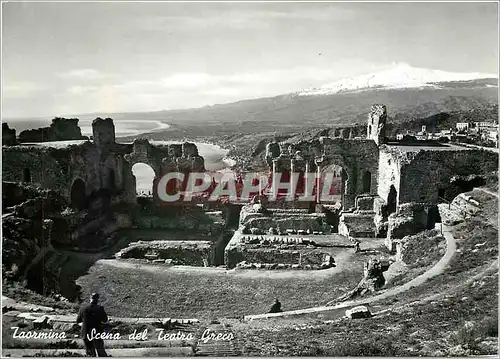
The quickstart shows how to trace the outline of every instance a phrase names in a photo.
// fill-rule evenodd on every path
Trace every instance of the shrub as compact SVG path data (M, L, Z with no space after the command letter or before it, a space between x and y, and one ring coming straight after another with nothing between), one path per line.
M471 322L468 322L455 333L453 338L456 343L466 349L472 350L473 351L478 349L478 345L480 341L481 337L481 333L480 332L475 324Z
M497 337L498 335L498 314L496 311L493 315L486 318L481 321L479 325L479 329L484 336L489 337Z
M401 352L393 345L393 341L391 338L381 337L375 337L358 342L354 336L353 340L348 342L344 341L335 345L328 353L331 356L392 356L401 355Z

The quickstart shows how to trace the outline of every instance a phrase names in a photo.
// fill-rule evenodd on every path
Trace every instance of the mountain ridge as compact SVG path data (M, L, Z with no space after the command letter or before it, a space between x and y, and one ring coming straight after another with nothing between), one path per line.
M361 91L371 89L388 89L417 88L430 87L439 88L441 83L472 81L482 79L496 79L499 75L474 72L468 73L451 72L447 71L413 67L405 63L401 63L390 68L380 71L342 79L331 83L309 89L305 89L294 92L294 95L299 96L324 95L335 94L343 92Z

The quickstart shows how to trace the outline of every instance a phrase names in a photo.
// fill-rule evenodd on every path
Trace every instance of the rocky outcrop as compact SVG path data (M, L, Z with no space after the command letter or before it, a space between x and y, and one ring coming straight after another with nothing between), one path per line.
M66 206L66 202L57 192L16 183L3 183L4 214L2 220L2 229L3 233L2 270L3 278L7 281L21 281L27 283L28 288L42 294L47 294L51 292L57 292L59 288L61 267L67 257L53 248L51 239L55 239L59 242L65 239L66 233L60 230L58 215Z
M480 202L475 199L471 196L464 193L462 193L455 197L450 205L450 208L462 215L464 217L469 215L473 215L481 210L481 206Z
M376 291L382 288L385 284L385 279L383 275L383 272L387 271L391 263L387 260L372 259L365 263L364 270L364 277L357 286L356 288L337 299L335 302L353 299L357 297L365 295Z
M89 137L82 136L80 127L78 125L79 120L75 118L68 119L64 118L54 118L50 126L31 130L22 131L19 135L19 142L23 143L34 142L48 142L53 141L76 140L85 140Z
M372 315L369 309L365 306L360 306L350 309L346 310L345 314L347 318L351 319L368 318L372 317Z
M396 250L392 241L395 239L400 239L406 236L415 234L426 229L428 217L427 211L428 209L426 205L418 203L407 203L400 205L398 213L394 213L389 216L388 227L388 232L386 240L386 246L392 251Z
M16 131L15 129L11 129L8 124L4 122L3 124L2 122L2 146L10 146L15 145L17 144Z
M18 280L23 278L26 269L33 259L37 257L41 250L41 233L42 229L40 225L31 220L12 216L5 216L2 221L2 270L3 278L7 280Z
M2 201L4 212L14 212L18 217L38 219L42 219L42 210L45 216L49 214L57 213L64 209L67 204L66 200L61 195L55 191L47 189L42 189L35 186L18 183L8 182L2 182Z

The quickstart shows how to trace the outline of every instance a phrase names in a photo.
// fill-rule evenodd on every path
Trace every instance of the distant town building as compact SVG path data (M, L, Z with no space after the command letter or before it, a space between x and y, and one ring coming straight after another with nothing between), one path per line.
M469 128L469 123L457 123L456 126L457 130L460 131L467 131Z
M498 131L489 131L488 134L488 139L494 141L498 141Z

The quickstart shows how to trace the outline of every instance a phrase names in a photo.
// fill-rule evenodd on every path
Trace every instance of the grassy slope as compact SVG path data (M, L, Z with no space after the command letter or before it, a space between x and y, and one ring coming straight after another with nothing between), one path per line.
M313 306L319 303L325 303L359 283L362 271L362 262L348 271L331 276L272 278L260 275L254 277L220 273L201 274L192 272L166 271L153 272L136 269L117 268L99 263L92 269L89 275L81 279L84 294L98 288L102 296L102 302L112 316L124 316L193 317L201 319L228 317L241 317L247 314L267 313L275 298L280 298L284 309L290 310Z
M403 261L406 265L404 272L396 275L395 277L391 278L390 282L386 284L386 288L398 286L403 284L420 275L437 263L446 251L446 244L444 238L436 230L427 230L414 236L410 236L404 239L405 242L403 252Z
M495 354L497 350L498 324L498 250L497 229L485 223L484 214L479 215L457 226L455 230L459 250L445 273L394 298L376 303L389 310L372 319L350 320L337 320L329 324L318 324L318 320L311 319L309 327L302 329L292 325L279 329L279 322L274 329L240 329L238 335L245 343L245 355L276 355L375 356L408 356L413 355L436 356L450 355L455 356L475 354ZM490 197L484 208L492 208L491 203L499 203Z

